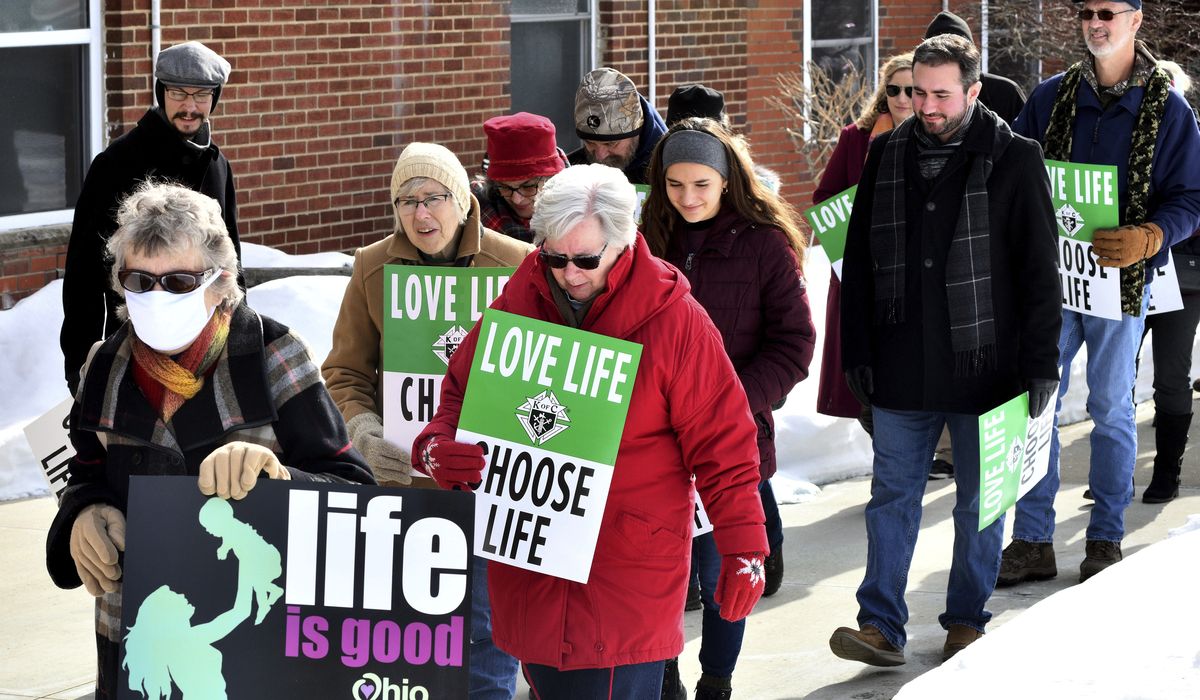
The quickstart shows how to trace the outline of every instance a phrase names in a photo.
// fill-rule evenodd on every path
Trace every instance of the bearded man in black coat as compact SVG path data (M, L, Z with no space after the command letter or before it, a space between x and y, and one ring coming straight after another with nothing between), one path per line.
M106 242L116 229L115 215L120 202L146 179L168 180L210 196L219 203L228 232L240 260L234 181L231 167L212 139L209 116L215 108L231 68L229 62L199 42L185 42L160 51L155 68L156 107L150 108L133 129L111 143L91 164L76 205L65 267L63 294L64 319L59 340L65 362L65 378L73 396L79 381L79 371L93 343L112 335L121 325L114 312L119 301L110 284L110 265L104 254Z

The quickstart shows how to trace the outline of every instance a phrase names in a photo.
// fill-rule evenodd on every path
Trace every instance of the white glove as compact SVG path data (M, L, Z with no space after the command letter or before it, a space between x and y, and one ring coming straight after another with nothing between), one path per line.
M103 504L93 504L82 509L73 523L69 548L79 576L86 590L95 597L116 591L122 574L117 553L125 550L125 535L126 523L124 515L114 506Z
M412 466L409 452L384 438L381 417L369 410L355 416L348 421L347 428L352 442L369 464L378 482L382 483L387 482L407 485L411 483Z
M208 496L215 495L223 499L242 499L255 485L261 472L265 472L270 479L290 480L290 473L278 460L271 450L263 446L235 440L219 447L203 460L199 469L198 485L201 492Z

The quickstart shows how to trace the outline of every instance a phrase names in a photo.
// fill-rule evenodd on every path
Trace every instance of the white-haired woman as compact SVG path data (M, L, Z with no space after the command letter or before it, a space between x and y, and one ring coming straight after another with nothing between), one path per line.
M108 242L115 291L122 297L128 322L113 335L95 345L84 365L70 420L70 437L77 454L70 462L70 478L47 538L47 566L53 582L66 589L83 585L97 599L98 698L116 697L121 611L121 569L118 557L124 546L129 477L139 474L196 476L201 492L223 498L242 498L260 478L374 483L365 463L350 445L346 429L299 337L284 326L249 309L237 284L237 258L215 200L181 186L149 182L130 195L120 206L117 231Z
M745 394L709 317L688 293L689 285L678 270L653 256L634 224L635 190L618 169L594 164L569 167L547 181L531 218L540 254L525 259L494 304L495 309L641 343L642 351L589 576L586 585L492 561L489 570L495 644L524 662L535 698L659 700L665 659L676 657L683 647L682 618L691 544L692 478L707 506L723 561L716 597L729 619L743 619L762 593L762 560L767 547L758 483L756 430ZM413 444L418 466L445 488L469 488L480 481L484 461L481 447L453 440L479 332L477 325L451 358L436 417Z

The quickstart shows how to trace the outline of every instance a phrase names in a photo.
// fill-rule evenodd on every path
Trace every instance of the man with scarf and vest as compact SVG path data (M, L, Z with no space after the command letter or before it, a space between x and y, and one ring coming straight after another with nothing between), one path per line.
M1086 533L1085 556L1080 568L1080 582L1119 561L1124 530L1123 512L1132 499L1137 436L1131 396L1136 374L1135 360L1144 326L1151 269L1165 264L1168 248L1190 236L1200 225L1200 138L1193 113L1182 96L1170 88L1170 78L1135 36L1142 21L1141 1L1088 0L1078 12L1089 56L1039 85L1014 124L1015 132L1041 141L1047 159L1117 166L1120 227L1094 232L1094 251L1101 266L1120 269L1122 318L1113 321L1064 309L1059 348L1062 380L1058 397L1066 393L1073 358L1083 344L1087 345L1088 412L1095 423L1091 436L1090 490L1095 500ZM1012 543L1004 550L998 586L1054 577L1057 573L1053 545L1060 445L1057 426L1052 436L1049 474L1017 503Z
M117 205L146 180L170 181L211 197L219 203L225 225L240 260L234 181L231 167L212 139L209 116L215 109L231 69L229 62L201 43L192 41L178 44L159 52L154 70L156 106L149 109L134 128L114 141L92 161L76 205L65 265L63 291L64 318L59 341L64 356L66 382L73 395L79 382L79 371L93 343L112 335L121 325L114 314L120 300L110 285L109 263L105 259L105 244L116 229Z
M984 607L994 588L1003 536L1002 518L979 532L979 415L1028 390L1031 416L1043 412L1053 395L1061 314L1054 221L1048 180L1037 143L1012 133L1007 123L979 102L980 53L960 36L945 34L926 39L913 54L913 116L871 144L850 221L842 278L842 353L848 384L862 403L871 405L874 419L874 477L865 516L868 541L867 570L858 591L858 629L839 627L829 642L838 657L883 666L903 664L908 611L903 597L920 522L931 453L944 423L950 426L956 467L955 533L945 609L937 621L948 631L941 653L945 660L980 637L992 615Z

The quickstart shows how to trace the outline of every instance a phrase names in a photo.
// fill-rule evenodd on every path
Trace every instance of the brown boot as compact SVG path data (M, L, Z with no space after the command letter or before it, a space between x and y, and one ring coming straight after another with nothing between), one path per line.
M840 627L834 632L829 641L830 647L834 654L841 658L860 662L876 666L897 666L905 663L903 650L892 645L877 628L871 625L862 625L858 631L847 627Z
M942 658L943 662L947 661L957 653L971 644L981 637L983 633L969 626L960 624L950 624L944 645Z
M1014 538L1008 547L1003 550L996 587L1012 586L1025 581L1036 581L1054 578L1057 573L1055 556L1052 543L1037 543Z
M1080 567L1080 583L1084 582L1091 577L1123 559L1120 543L1111 541L1093 540L1087 540L1085 546L1085 557Z

